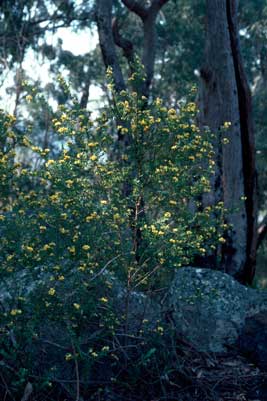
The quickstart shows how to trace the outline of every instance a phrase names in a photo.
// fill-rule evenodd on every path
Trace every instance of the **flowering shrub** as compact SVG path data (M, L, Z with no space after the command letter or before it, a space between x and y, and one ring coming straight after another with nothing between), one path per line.
M123 92L114 96L114 104L93 121L86 110L81 110L74 100L72 108L60 107L57 118L53 120L54 129L58 136L59 151L56 158L51 158L49 150L33 145L28 138L17 136L13 128L14 118L1 113L0 149L1 193L0 236L1 282L4 293L1 326L2 357L11 368L13 389L22 388L28 380L41 380L40 386L52 386L58 360L49 367L35 367L29 347L41 341L44 325L51 327L55 321L68 338L69 347L63 348L62 360L76 364L84 361L92 367L96 359L105 357L110 349L110 340L126 316L116 316L112 304L110 275L119 279L128 290L157 288L175 268L190 264L197 255L206 256L223 240L223 204L202 207L201 196L210 190L209 182L214 166L212 145L209 131L201 132L194 122L197 110L195 103L188 103L177 110L166 110L159 98L148 106L146 99L133 92ZM25 151L39 161L37 168L17 162L17 155ZM96 333L85 341L82 335L88 327ZM21 366L17 367L18 352ZM33 379L33 369L38 372Z

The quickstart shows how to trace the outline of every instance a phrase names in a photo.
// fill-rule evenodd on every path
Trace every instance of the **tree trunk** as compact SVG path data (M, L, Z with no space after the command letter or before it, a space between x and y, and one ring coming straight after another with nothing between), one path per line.
M228 231L226 243L221 248L222 264L222 269L244 283L251 283L254 277L255 269L257 234L256 226L257 220L256 177L254 140L253 133L251 97L243 66L240 51L237 21L237 0L206 0L207 8L207 26L205 56L205 63L201 69L200 105L201 113L201 124L209 126L211 130L215 135L214 143L216 156L216 169L212 184L211 202L223 201L228 210L227 221L233 227ZM225 122L232 122L229 130L222 128ZM229 139L229 144L223 144Z
M113 36L112 23L112 0L97 0L96 5L96 19L99 37L99 41L104 63L106 68L111 67L113 71L113 77L116 91L119 92L126 89L125 83L119 63L118 57L116 52L116 48Z

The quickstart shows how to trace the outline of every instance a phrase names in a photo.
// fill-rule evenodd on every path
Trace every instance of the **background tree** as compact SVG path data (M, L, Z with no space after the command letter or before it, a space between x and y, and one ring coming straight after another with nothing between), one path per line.
M202 85L200 97L200 106L202 123L209 126L215 134L216 172L213 182L213 193L214 201L224 200L225 207L229 210L227 221L231 224L231 228L228 232L226 242L222 247L222 268L243 282L252 283L255 270L256 247L257 237L257 211L255 153L252 114L251 97L243 66L240 50L237 16L237 1L233 0L229 1L223 0L211 1L207 0L207 30L205 54L205 63L201 69L201 77ZM223 129L228 122L230 126L228 130ZM229 142L228 146L224 146L222 142Z
M130 70L134 59L134 45L129 39L125 39L121 34L118 22L115 18L112 22L112 12L113 2L110 0L107 1L99 0L96 3L96 16L99 36L99 40L105 65L112 67L114 74L114 79L117 90L123 90L126 86L125 82L116 51L116 45L123 50L123 54L126 58L129 64ZM148 7L140 2L129 0L121 0L130 12L132 12L140 18L142 23L143 42L141 59L145 70L145 81L139 90L144 96L148 97L154 73L154 69L156 57L157 43L157 37L156 20L161 9L169 0L153 0Z

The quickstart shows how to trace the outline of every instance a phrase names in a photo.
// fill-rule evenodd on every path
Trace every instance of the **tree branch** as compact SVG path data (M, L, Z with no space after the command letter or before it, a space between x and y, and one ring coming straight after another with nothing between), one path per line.
M96 19L99 37L99 41L104 62L106 68L111 67L113 71L113 75L115 86L116 91L121 92L119 91L125 90L125 84L117 55L114 41L113 37L112 26L112 0L98 0L96 10Z
M145 68L146 76L146 80L143 86L142 91L144 96L148 97L150 88L154 73L154 66L155 62L157 38L156 25L156 20L159 10L170 0L153 0L148 8L141 5L138 1L132 0L121 0L124 5L131 11L138 15L142 19L144 35L143 48L142 62ZM113 30L114 38L116 44L120 47L128 51L127 46L130 43L123 42L118 30Z
M153 79L154 73L154 68L156 55L157 41L157 37L156 22L157 16L160 10L169 0L153 0L147 12L147 17L143 20L144 34L144 42L143 49L142 62L145 67L146 75L146 81L143 90L143 94L148 97L151 84Z
M134 61L134 50L133 45L131 41L123 37L120 32L120 29L117 18L112 19L112 26L113 36L115 44L123 50L123 53L129 63L130 66Z
M142 6L138 1L132 0L121 0L124 5L131 11L133 12L137 15L143 20L147 17L148 11L148 9L147 8ZM163 0L159 0L161 1Z
M82 109L86 109L88 102L89 97L89 93L91 82L91 80L88 74L85 84L85 85L83 89L81 98L80 102L80 106Z
M149 7L149 11L150 10L154 9L157 13L169 0L153 0L151 6Z

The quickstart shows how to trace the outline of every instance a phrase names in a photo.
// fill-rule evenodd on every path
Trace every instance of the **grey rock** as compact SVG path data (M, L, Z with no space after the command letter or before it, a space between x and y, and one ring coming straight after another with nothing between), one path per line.
M263 371L267 371L267 316L265 312L261 312L249 317L245 319L245 324L237 341L237 345L240 351L252 362L257 366Z
M172 283L163 303L163 310L171 316L175 331L193 344L199 351L208 352L226 352L229 346L234 346L245 325L246 318L251 317L260 312L267 311L267 292L252 289L244 286L237 282L230 276L221 272L209 269L185 267L178 270L175 274Z
M153 330L158 324L161 318L161 309L159 303L146 294L133 288L127 289L111 272L106 272L105 275L108 280L112 285L111 295L114 309L119 317L124 321L127 326L127 331L133 335L137 335L140 331Z

